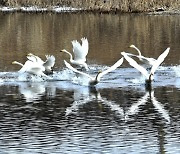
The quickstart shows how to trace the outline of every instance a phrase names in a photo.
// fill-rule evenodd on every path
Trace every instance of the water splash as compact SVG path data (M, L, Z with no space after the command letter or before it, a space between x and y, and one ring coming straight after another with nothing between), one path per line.
M0 72L0 84L16 82L46 82L65 81L69 82L72 84L84 86L88 86L90 79L85 76L77 74L70 70L65 68L61 70L57 71L47 77L43 77L29 74L28 73L10 72ZM145 79L136 69L132 68L117 68L115 71L111 72L106 75L102 77L101 81L95 86L97 86L101 88L112 88L133 86L134 87L141 87L143 88L145 83ZM154 76L153 87L164 86L169 85L167 86L171 86L180 87L179 76L180 78L180 65L176 66L160 66ZM86 72L94 76L98 75L97 74L98 70L102 70L107 69L107 66L93 65L92 65L89 72Z

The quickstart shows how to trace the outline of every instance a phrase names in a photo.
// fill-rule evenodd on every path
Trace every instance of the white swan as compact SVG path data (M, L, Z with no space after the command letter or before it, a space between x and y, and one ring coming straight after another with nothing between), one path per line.
M82 46L77 40L73 40L72 43L74 56L74 60L72 54L66 50L64 49L59 52L64 52L68 54L70 56L70 60L71 64L73 64L81 67L86 69L87 71L88 69L88 67L86 63L86 57L88 53L89 47L88 41L87 38L83 38L81 39L82 43Z
M16 64L22 66L22 67L18 72L22 73L27 72L27 73L39 76L47 76L43 73L45 70L45 68L43 66L39 65L38 64L33 62L33 61L28 60L24 63L26 64L19 63L21 62L13 61L12 64Z
M77 73L81 74L89 78L90 79L89 84L89 86L93 86L95 85L100 81L101 77L110 72L114 70L118 67L123 63L123 59L124 59L123 57L119 60L113 65L106 70L102 72L100 70L98 73L95 77L93 77L86 73L78 71L78 70L72 67L69 63L64 60L64 62L66 66L67 67L73 71Z
M47 74L52 74L53 72L52 67L54 66L55 62L55 57L52 55L45 55L46 59L46 61L44 61L39 57L31 53L30 52L27 56L28 59L34 62L39 63L39 65L42 65L45 69L44 73Z
M135 45L131 45L128 47L133 48L136 50L137 50L137 51L139 55L131 54L132 53L127 53L128 56L135 56L136 57L141 61L146 64L151 66L154 65L155 61L156 63L156 59L152 58L150 58L142 56L141 52Z
M129 64L138 70L145 76L146 80L145 79L147 86L151 84L151 82L154 78L153 76L155 72L158 67L164 60L167 55L168 55L170 48L168 47L158 58L152 67L149 73L145 68L141 66L134 60L130 57L124 52L121 52L121 53L124 57L129 63Z

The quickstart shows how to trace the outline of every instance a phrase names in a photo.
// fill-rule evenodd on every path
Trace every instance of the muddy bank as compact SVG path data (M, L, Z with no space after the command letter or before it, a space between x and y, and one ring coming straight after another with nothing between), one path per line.
M1 0L0 3L0 7L3 8L14 8L14 10L24 10L21 8L35 8L40 11L52 11L55 7L58 8L65 8L61 10L65 11L67 8L67 11L73 10L78 11L83 11L104 12L163 12L161 11L179 13L180 9L180 0L135 0L137 1L131 0L45 0L12 0Z

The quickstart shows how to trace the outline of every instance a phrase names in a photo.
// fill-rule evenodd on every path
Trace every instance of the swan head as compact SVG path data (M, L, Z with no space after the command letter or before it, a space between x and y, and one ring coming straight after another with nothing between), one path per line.
M13 61L12 64L17 64L18 62L17 61Z
M61 52L67 52L67 50L66 49L62 49L62 50L59 51Z
M133 44L128 47L130 48L136 48L135 45L134 46Z
M35 56L31 53L28 53L27 56Z

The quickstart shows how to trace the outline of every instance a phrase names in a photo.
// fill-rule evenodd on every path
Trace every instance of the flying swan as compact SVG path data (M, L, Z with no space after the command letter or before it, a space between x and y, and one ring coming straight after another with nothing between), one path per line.
M124 52L121 52L121 53L124 57L129 63L132 66L141 72L145 77L146 86L150 86L151 85L151 81L154 80L154 74L159 65L163 62L167 55L168 55L170 49L169 47L161 54L153 65L149 73L148 72L145 68L141 66L134 60L130 57Z
M66 66L67 67L73 71L80 74L85 76L89 78L90 79L89 84L89 86L93 86L99 83L101 78L101 77L110 72L114 70L118 67L123 63L124 58L123 57L120 59L113 65L106 70L102 72L100 70L95 77L93 77L86 73L79 71L71 66L69 63L64 60L64 62Z
M73 40L72 43L74 56L74 60L72 54L65 49L64 49L59 52L64 52L68 54L70 56L70 60L71 64L73 64L82 67L80 68L85 68L87 70L89 69L86 63L86 57L88 53L89 47L88 41L87 38L83 38L81 39L82 43L82 46L77 40Z
M52 74L53 72L52 66L53 67L55 63L55 57L52 55L45 55L46 59L44 62L40 57L39 57L31 53L30 52L27 56L27 58L31 61L35 62L44 67L45 69L44 73L48 75L48 74Z
M150 58L142 56L141 52L135 45L131 45L128 47L133 48L137 51L139 55L132 54L130 53L125 53L129 56L132 57L132 56L136 57L142 62L146 64L151 67L152 66L153 66L156 61L156 59L152 58Z
M27 60L23 65L22 63L15 61L13 61L12 64L16 64L22 66L22 67L18 72L22 73L27 72L27 73L39 76L43 76L48 77L43 73L45 70L45 68L41 65L40 65L37 63L30 60Z

